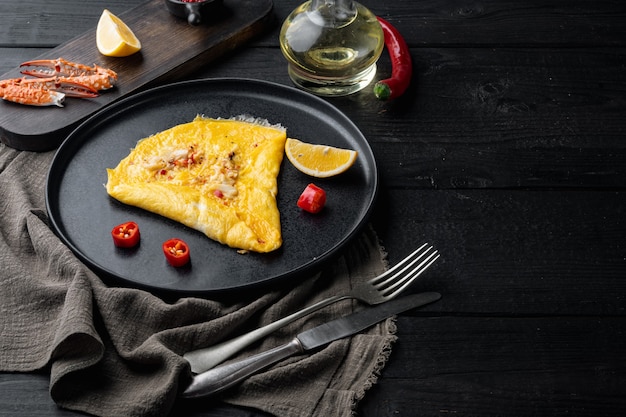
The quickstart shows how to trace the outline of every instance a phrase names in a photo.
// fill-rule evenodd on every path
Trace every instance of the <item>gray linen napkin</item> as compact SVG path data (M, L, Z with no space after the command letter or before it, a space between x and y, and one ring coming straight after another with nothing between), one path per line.
M386 269L385 255L374 232L368 228L341 257L320 274L280 289L268 289L266 293L235 300L188 298L165 300L142 290L107 286L63 245L48 225L44 196L46 174L53 154L22 152L0 145L0 357L0 372L50 372L50 395L59 406L96 415L117 416L166 416L175 405L177 396L190 380L190 369L182 354L187 351L210 345L286 315L305 305L350 288L352 282L376 275ZM389 319L356 336L338 341L315 353L294 357L250 378L219 397L224 402L258 409L280 417L349 416L384 366L394 340L394 321ZM358 303L346 300L326 308L278 331L239 355L244 356L287 342L299 331L351 312Z

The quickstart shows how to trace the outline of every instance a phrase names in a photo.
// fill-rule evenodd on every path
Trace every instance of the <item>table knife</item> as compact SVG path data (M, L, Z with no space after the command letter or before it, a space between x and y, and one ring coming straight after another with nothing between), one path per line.
M181 395L185 398L195 398L209 396L230 388L255 373L283 359L295 354L313 350L334 341L357 333L387 318L405 311L437 301L442 297L438 292L424 292L389 301L373 307L368 307L344 317L323 324L300 333L288 343L255 355L242 360L219 366L194 376L191 383Z

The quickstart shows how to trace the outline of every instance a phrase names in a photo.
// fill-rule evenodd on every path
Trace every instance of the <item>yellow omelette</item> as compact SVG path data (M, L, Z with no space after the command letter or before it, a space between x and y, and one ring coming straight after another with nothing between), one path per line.
M276 200L278 190L277 179L284 152L286 133L284 127L261 124L255 120L213 119L198 116L191 122L178 125L139 141L134 149L113 169L107 169L108 178L106 189L109 195L123 203L151 211L200 231L210 238L234 248L259 252L270 252L280 247L282 243L280 216Z

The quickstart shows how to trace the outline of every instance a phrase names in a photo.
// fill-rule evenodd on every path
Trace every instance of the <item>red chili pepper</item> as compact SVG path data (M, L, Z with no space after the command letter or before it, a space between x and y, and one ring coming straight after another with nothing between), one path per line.
M382 100L387 100L396 98L403 94L409 86L412 75L412 62L409 49L404 39L398 30L383 18L378 17L378 20L383 30L385 45L389 53L392 64L392 73L390 78L379 81L374 86L374 93L376 97Z
M190 261L190 253L188 245L180 239L174 238L168 240L163 243L162 247L165 257L169 264L175 267L180 267L186 264Z
M136 246L139 242L140 238L140 233L138 225L134 222L127 222L116 226L112 229L111 234L113 238L114 245L118 247L124 248L128 248Z
M319 213L325 205L326 199L326 194L324 190L317 186L311 183L305 189L300 196L297 202L298 207L302 209L311 213Z

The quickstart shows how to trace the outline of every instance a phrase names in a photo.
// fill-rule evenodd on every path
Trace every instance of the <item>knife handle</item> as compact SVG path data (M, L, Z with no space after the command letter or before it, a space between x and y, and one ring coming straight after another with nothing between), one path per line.
M303 352L302 345L298 339L294 338L291 342L238 361L213 368L207 371L194 376L191 383L181 395L185 398L195 398L213 395L231 387L257 372L279 361L297 353Z
M346 295L340 295L331 297L295 312L288 316L247 333L209 347L187 352L182 356L190 363L192 372L199 374L212 368L245 348L255 342L288 324L311 313L336 302L350 297Z

